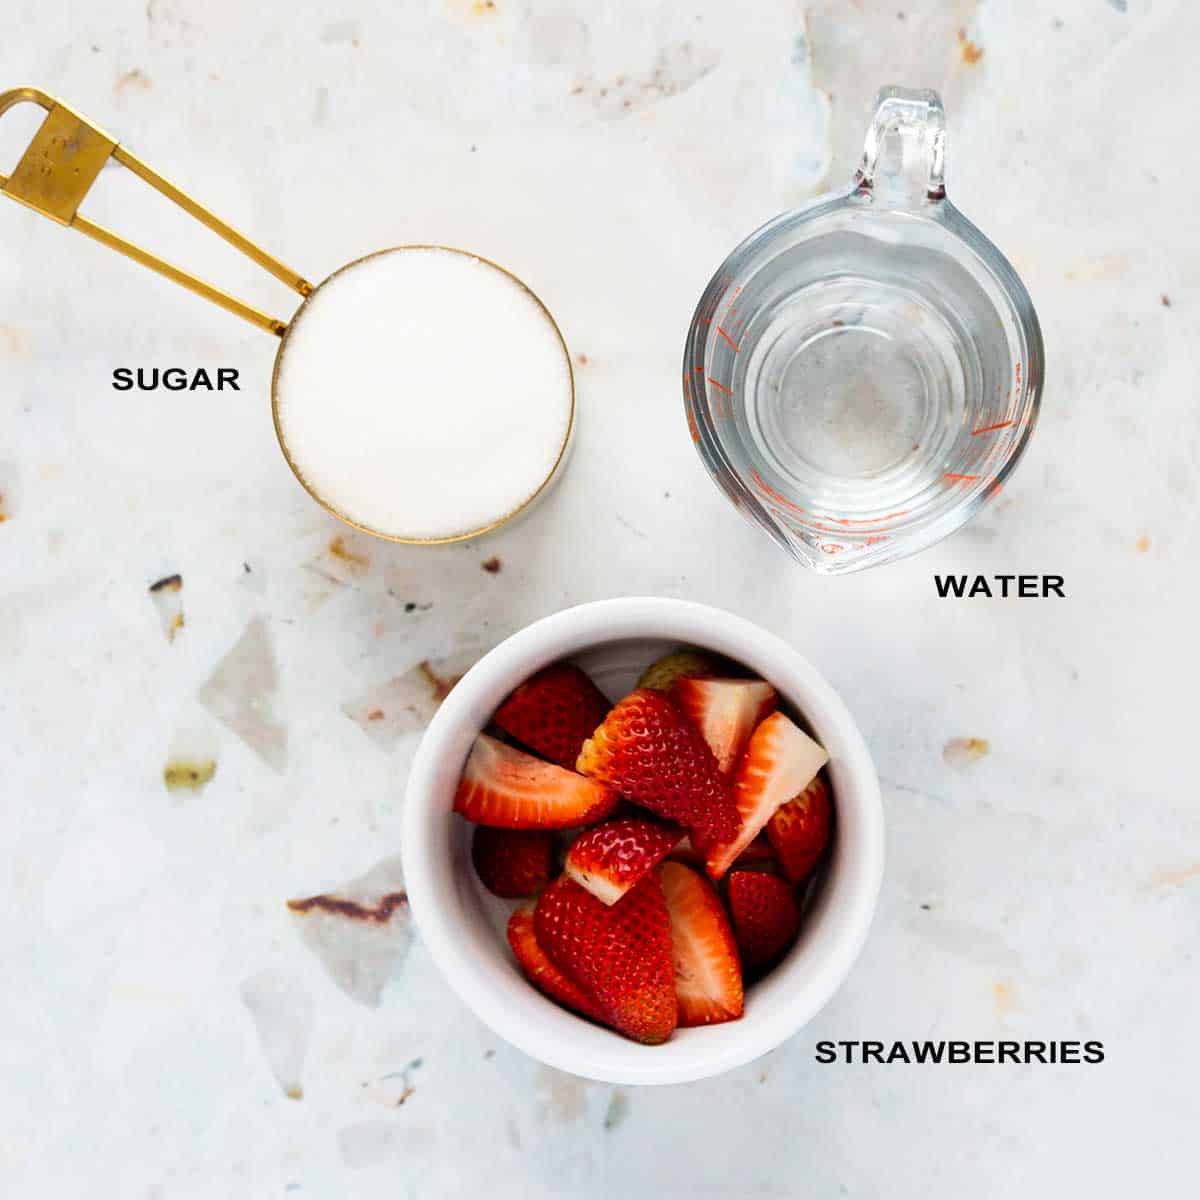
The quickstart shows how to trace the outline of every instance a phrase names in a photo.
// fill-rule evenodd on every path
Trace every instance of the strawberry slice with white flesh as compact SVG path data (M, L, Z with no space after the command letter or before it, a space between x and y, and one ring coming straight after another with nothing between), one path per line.
M741 822L740 830L732 841L705 846L707 872L714 879L720 879L741 853L763 829L778 808L804 790L828 760L827 752L783 714L776 712L765 719L754 731L736 773L733 791Z
M714 888L701 874L678 862L666 861L659 870L670 922L680 1027L714 1024L741 1018L744 1008L744 994L740 961L732 928Z
M609 816L620 800L613 788L520 751L482 733L476 739L461 776L454 799L454 810L477 824L506 829L560 829L592 823Z
M655 867L681 840L684 832L678 827L664 825L644 819L631 818L610 821L584 832L572 844L566 856L563 872L610 907Z
M716 758L720 772L727 776L732 773L755 728L775 709L777 700L774 688L764 681L701 677L685 677L674 681L670 694L701 734Z

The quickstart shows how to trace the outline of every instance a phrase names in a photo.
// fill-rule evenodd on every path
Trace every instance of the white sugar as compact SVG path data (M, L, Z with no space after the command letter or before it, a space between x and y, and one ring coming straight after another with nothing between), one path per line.
M408 539L447 538L480 529L521 508L553 471L570 428L571 370L562 342L544 310L520 284L490 264L464 254L433 247L386 251L348 267L318 288L295 320L282 350L277 383L277 409L282 439L299 474L324 501L352 521L378 533Z

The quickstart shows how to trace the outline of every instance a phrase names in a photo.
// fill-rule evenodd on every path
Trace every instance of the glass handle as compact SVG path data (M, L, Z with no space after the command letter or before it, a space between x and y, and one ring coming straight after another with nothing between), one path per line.
M945 114L941 99L937 91L890 86L881 89L877 96L874 114L866 136L861 164L855 178L855 190L896 207L914 207L944 199Z

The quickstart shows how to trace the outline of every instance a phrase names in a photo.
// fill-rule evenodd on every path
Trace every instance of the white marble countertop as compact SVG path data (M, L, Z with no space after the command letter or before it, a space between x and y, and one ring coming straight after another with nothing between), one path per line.
M0 873L0 1192L32 1198L694 1196L1014 1197L1184 1195L1195 1183L1181 1161L1196 1128L1200 812L1187 756L1194 723L1200 221L1193 137L1200 10L1182 0L916 0L725 4L345 0L339 7L184 0L10 0L0 47L0 86L34 83L61 95L312 279L375 247L420 239L467 246L511 266L547 299L577 357L581 416L574 459L552 497L521 524L468 546L412 551L345 534L300 492L275 447L267 402L272 339L13 204L0 210ZM376 896L392 888L406 769L432 702L410 672L424 660L447 673L532 619L578 601L636 592L680 596L728 607L785 636L821 668L858 716L884 781L889 860L878 916L859 966L816 1022L764 1061L703 1085L619 1090L558 1075L497 1042L442 983L402 909L381 926L290 913L286 904L372 872ZM747 525L708 482L684 432L677 378L683 335L699 290L729 247L767 217L849 177L874 90L884 81L940 87L948 104L950 195L1018 264L1040 309L1050 362L1043 416L1027 457L998 504L950 541L901 564L834 581L801 572ZM813 1060L817 1038L1102 1038L1103 1066L821 1066ZM114 169L97 186L89 211L286 316L285 291ZM933 572L1052 572L1066 577L1065 601L937 600ZM114 393L113 367L239 367L242 393ZM199 790L167 791L162 771L178 757L217 766ZM0 125L0 170L9 171L33 124L15 111ZM986 738L990 753L966 764L944 749L956 738ZM148 596L151 582L177 572L182 589ZM368 720L397 695L413 710Z

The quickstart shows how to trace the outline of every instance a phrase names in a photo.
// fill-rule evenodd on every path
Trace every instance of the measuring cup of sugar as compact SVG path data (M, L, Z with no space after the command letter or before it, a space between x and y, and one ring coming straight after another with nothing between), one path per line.
M431 544L463 540L496 528L523 512L546 490L565 459L574 423L574 383L569 353L556 323L533 291L505 269L480 256L444 246L404 244L350 262L316 287L234 230L62 102L33 87L0 93L0 115L21 101L40 105L48 113L10 178L0 175L0 192L128 256L281 339L271 383L275 431L285 458L302 486L332 515L365 532L396 542ZM274 319L86 219L77 209L109 158L125 166L304 298L289 323Z
M801 563L824 574L856 571L917 552L955 531L1000 490L1028 443L1040 404L1044 368L1041 331L1030 297L1008 260L947 200L944 184L945 120L937 93L888 87L878 95L859 170L848 191L818 198L802 209L781 215L745 239L717 270L697 306L685 345L683 388L689 428L706 468L734 503Z

